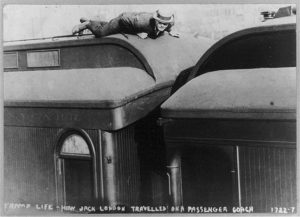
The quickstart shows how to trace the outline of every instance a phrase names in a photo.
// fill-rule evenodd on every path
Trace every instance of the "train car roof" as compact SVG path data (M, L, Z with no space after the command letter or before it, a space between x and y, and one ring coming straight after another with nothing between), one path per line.
M296 51L295 40L291 40L296 33L296 16L289 16L280 18L266 20L266 21L235 32L223 38L210 47L200 58L192 71L189 75L187 81L188 81L208 71L212 71L225 69L246 68L250 68L269 67L274 67L272 65L276 65L275 67L285 67L295 65L296 60L293 55L296 55ZM250 49L258 44L261 50L256 50L257 54L253 54L244 55L246 49ZM234 64L228 66L232 61L228 60L228 56L233 54L237 52L237 58ZM215 63L214 58L219 58L223 56L224 63L220 63L221 66ZM254 39L256 44L251 44L249 40L255 36L261 35L261 39ZM283 63L274 59L278 58L282 60L289 59L289 62ZM286 38L282 33L286 33L293 33ZM279 48L279 51L274 52L273 48ZM238 47L229 47L236 43ZM272 51L270 55L265 53ZM239 58L244 58L247 58L239 61ZM231 52L227 55L225 53L227 52ZM282 52L288 52L283 55ZM252 49L252 53L256 51ZM264 59L260 57L264 55Z
M25 50L45 50L55 48L104 44L120 46L122 50L127 50L144 65L143 69L129 66L98 68L61 68L48 70L39 68L33 70L19 71L8 71L4 73L4 90L5 124L17 126L66 127L81 127L94 129L117 130L129 125L143 117L156 108L169 97L171 87L177 75L183 70L194 65L199 57L208 49L209 44L188 36L182 35L179 39L166 35L154 40L150 39L143 40L134 35L127 35L128 39L121 35L114 35L108 37L100 38L88 37L80 38L74 37L65 39L26 41L26 43L14 42L8 42L3 50L7 52ZM56 116L77 117L71 121L64 119L60 122L56 121ZM108 55L108 62L119 49L114 49L113 53ZM107 48L105 52L110 52Z
M94 36L70 37L53 38L37 40L32 40L9 42L4 43L4 51L11 51L54 48L75 46L99 44L114 44L126 48L135 54L144 65L148 73L158 82L174 81L179 72L195 64L204 52L208 49L210 45L206 40L196 39L189 35L184 34L177 38L172 37L166 34L163 36L156 39L141 39L134 35L128 35L118 34L101 38L95 38Z
M143 40L134 35L127 35L128 39L120 34L102 38L86 37L77 39L77 37L67 38L62 38L52 41L52 39L21 42L10 42L6 44L4 51L36 49L69 46L77 46L89 44L108 43L113 43L131 50L143 61L154 74L155 80L142 70L135 68L127 67L123 67L83 69L67 69L23 71L12 71L5 73L4 79L5 89L5 105L26 104L49 101L49 106L53 106L57 102L69 102L70 107L72 103L82 101L81 105L89 100L100 107L116 107L126 103L139 95L143 95L141 92L147 93L165 86L171 86L179 72L195 64L197 60L209 46L209 44L185 35L178 38L174 38L167 35L154 40L150 39ZM86 85L86 90L77 88L81 85Z
M249 69L223 70L206 73L190 81L167 100L162 106L162 116L169 118L210 118L233 119L296 119L296 67L289 67L287 68L269 68Z
M131 67L117 67L115 68L89 69L80 69L54 70L50 73L40 70L36 71L14 72L5 73L4 78L4 85L6 104L8 106L35 106L39 107L43 106L52 107L81 107L98 108L117 107L127 103L143 95L146 95L160 88L160 86L155 84L154 80L140 69ZM126 82L129 78L131 82ZM24 74L25 76L20 76Z

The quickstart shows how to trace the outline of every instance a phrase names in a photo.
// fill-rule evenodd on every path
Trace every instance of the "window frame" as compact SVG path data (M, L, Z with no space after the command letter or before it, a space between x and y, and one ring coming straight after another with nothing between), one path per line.
M60 49L43 49L41 50L30 50L26 51L26 67L31 69L36 68L51 68L60 67L61 65L61 60L60 60L61 58ZM39 53L46 52L50 52L52 51L57 51L58 55L58 63L57 65L53 65L39 66L29 66L28 58L28 54L31 53L37 53L41 52Z
M81 135L77 133L71 133L71 134L64 136L63 140L61 142L59 156L64 158L83 159L91 159L93 158L90 146L85 138ZM62 149L67 138L68 139L71 135L75 135L81 137L85 142L89 151L89 154L72 153L67 153L62 152Z
M58 136L54 153L55 172L56 188L56 202L58 206L62 205L66 205L65 170L65 160L70 159L87 160L91 162L92 169L92 173L91 175L93 184L92 188L93 188L93 203L97 201L99 197L98 190L97 166L96 164L97 160L94 145L91 139L88 134L84 130L80 129L74 129L66 129L61 132ZM86 143L90 151L90 155L80 154L62 154L61 152L64 142L67 138L74 134L80 136Z
M19 56L18 52L4 52L3 55L3 69L18 69L19 67ZM16 55L16 66L10 67L5 67L4 63L5 61L4 60L4 56L7 55L11 55L12 54Z

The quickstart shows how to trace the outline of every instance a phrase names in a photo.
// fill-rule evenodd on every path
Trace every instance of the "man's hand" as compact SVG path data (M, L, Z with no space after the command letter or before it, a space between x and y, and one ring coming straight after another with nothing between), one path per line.
M144 32L142 33L137 33L138 37L140 37L142 39L146 39L148 36L148 34Z
M77 25L73 27L72 31L72 35L74 35L80 32L80 29L78 25Z
M89 23L89 21L85 21L85 22L79 24L73 27L72 32L73 36L74 35L78 33L79 34L85 30L86 28L87 30L87 26Z
M168 32L170 36L179 38L179 33L173 31L169 31L171 32Z

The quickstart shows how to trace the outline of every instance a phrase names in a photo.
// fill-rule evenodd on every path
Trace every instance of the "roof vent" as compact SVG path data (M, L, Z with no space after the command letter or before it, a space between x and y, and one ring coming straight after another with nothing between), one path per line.
M291 16L296 14L296 7L294 6L286 6L288 7L283 7L279 8L277 12L273 11L265 11L261 12L262 18L261 22L262 21L263 22L269 19L271 19L283 17Z

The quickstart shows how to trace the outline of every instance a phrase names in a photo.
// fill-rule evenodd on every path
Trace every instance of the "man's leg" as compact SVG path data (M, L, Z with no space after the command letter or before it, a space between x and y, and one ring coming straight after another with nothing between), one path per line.
M101 37L109 34L109 31L105 29L109 26L105 27L108 23L109 22L106 22L98 20L89 20L85 18L81 18L80 21L81 23L75 26L72 30L72 34L76 34L76 33L80 34L82 32L86 29L88 29L97 37Z
M87 25L87 28L97 37L102 37L114 34L120 33L121 31L119 24L120 17L116 17L108 22L95 21L91 20L90 21Z
M102 37L114 34L121 33L122 31L122 27L120 27L120 20L123 19L123 14L122 14L117 17L113 19L108 22L104 22L97 20L88 20L85 18L81 18L80 20L81 24L78 25L73 28L73 34L77 33L86 29L88 29L97 37Z

